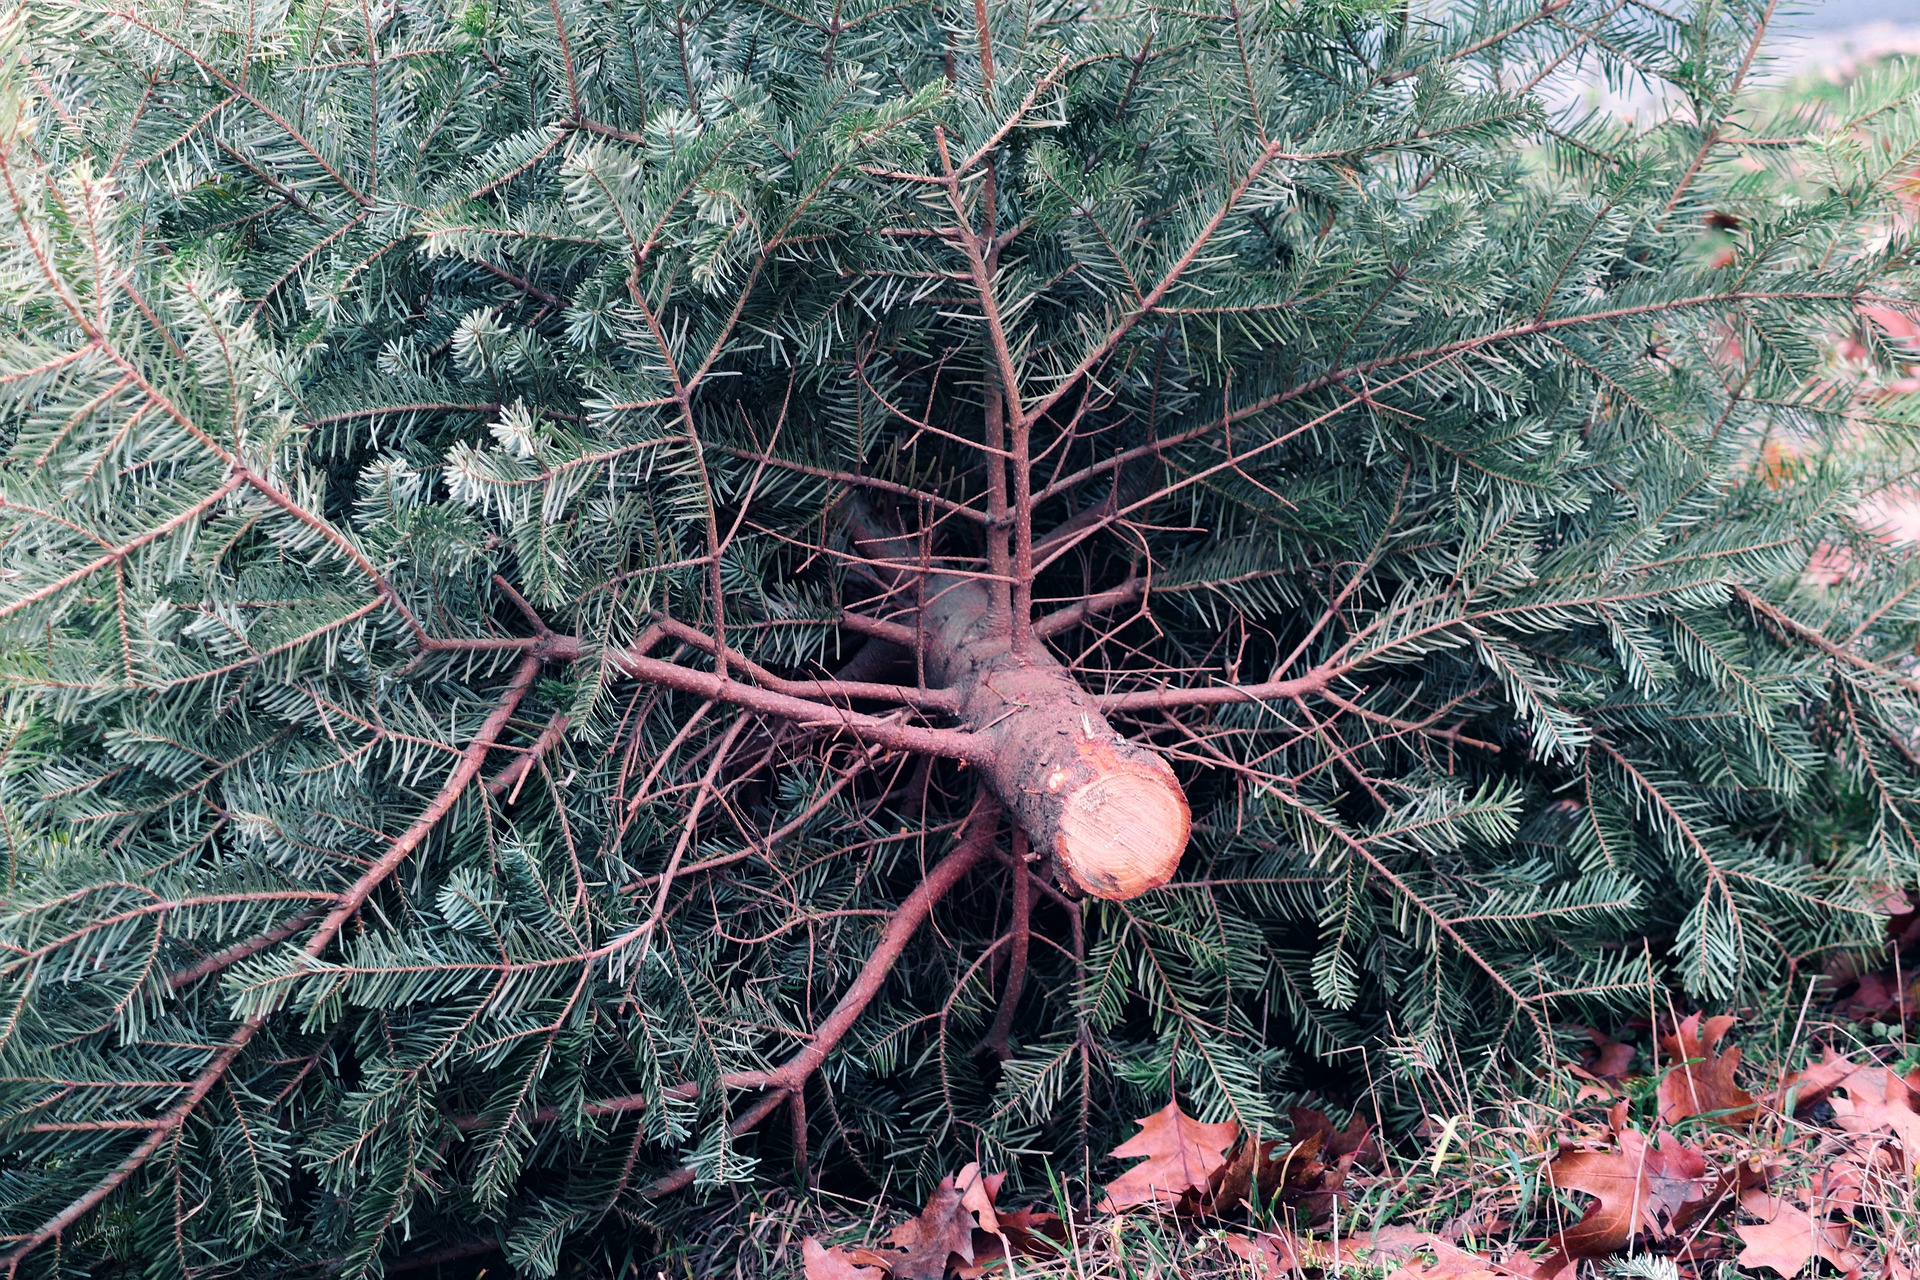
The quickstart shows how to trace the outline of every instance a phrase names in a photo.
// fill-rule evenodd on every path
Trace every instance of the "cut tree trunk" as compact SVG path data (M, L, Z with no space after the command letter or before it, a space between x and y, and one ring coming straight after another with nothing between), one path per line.
M1071 881L1088 894L1117 901L1132 898L1170 881L1190 836L1190 811L1171 767L1158 754L1117 734L1081 685L1037 636L1016 648L1009 619L997 609L985 581L935 571L921 574L907 540L884 536L861 512L849 520L861 549L895 577L896 601L919 598L918 628L928 684L951 691L958 699L958 719L992 748L982 768L988 784L1025 831L1034 849L1050 852Z

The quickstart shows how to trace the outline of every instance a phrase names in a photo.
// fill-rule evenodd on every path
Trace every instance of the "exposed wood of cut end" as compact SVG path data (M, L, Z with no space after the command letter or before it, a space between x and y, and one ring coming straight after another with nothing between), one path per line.
M1033 635L1031 644L1016 646L1006 618L996 619L990 594L980 580L928 573L917 594L925 600L918 626L929 684L952 693L958 718L989 751L980 763L984 779L1037 850L1050 850L1060 871L1087 894L1111 900L1130 899L1166 884L1176 872L1191 830L1189 809L1173 769L1157 753L1118 734L1070 671ZM847 517L858 546L882 572L892 567L903 582L918 576L916 542L888 535L857 503Z
M1090 895L1113 900L1129 899L1168 883L1176 871L1190 834L1190 811L1173 776L1148 769L1130 768L1103 775L1067 796L1058 825L1057 853L1072 879Z

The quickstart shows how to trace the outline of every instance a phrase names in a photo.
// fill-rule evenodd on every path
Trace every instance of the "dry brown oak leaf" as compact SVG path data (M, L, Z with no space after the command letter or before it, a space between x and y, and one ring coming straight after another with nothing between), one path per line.
M1769 1105L1794 1113L1826 1099L1831 1092L1859 1068L1853 1062L1830 1047L1825 1047L1822 1059L1801 1071L1789 1073L1784 1076L1779 1087L1767 1099Z
M1766 1267L1791 1280L1807 1269L1817 1257L1844 1272L1855 1272L1866 1261L1849 1247L1851 1229L1846 1224L1817 1220L1801 1207L1757 1188L1741 1195L1740 1208L1762 1221L1734 1228L1744 1246L1735 1263L1743 1270Z
M972 1264L955 1267L955 1280L973 1280L988 1273L1011 1274L1012 1269L1008 1261L1009 1252L1029 1258L1057 1258L1066 1250L1067 1232L1060 1218L1048 1211L1029 1209L997 1211L997 1232L976 1231L974 1237L974 1258Z
M1886 1067L1857 1068L1835 1087L1828 1100L1835 1113L1835 1124L1846 1131L1865 1134L1889 1132L1898 1138L1909 1170L1920 1166L1920 1095L1910 1083Z
M849 1251L837 1247L833 1248L824 1247L816 1237L807 1237L802 1243L803 1272L806 1280L880 1280L885 1273L879 1266L857 1265Z
M1241 1127L1233 1121L1206 1124L1185 1115L1174 1101L1160 1111L1136 1121L1142 1131L1109 1153L1116 1158L1141 1158L1141 1162L1107 1185L1099 1211L1110 1212L1146 1204L1178 1206L1185 1197L1204 1195L1214 1174L1226 1164L1227 1154L1239 1137Z
M1582 1051L1581 1065L1570 1065L1569 1070L1580 1082L1576 1091L1575 1103L1591 1101L1608 1101L1621 1095L1622 1090L1617 1086L1632 1075L1632 1063L1638 1052L1632 1045L1622 1043L1594 1028L1575 1028L1584 1030L1593 1047Z
M1288 1280L1302 1274L1306 1265L1317 1265L1312 1256L1290 1234L1262 1232L1252 1236L1237 1232L1227 1232L1222 1237L1223 1244L1229 1251L1249 1264L1250 1274L1258 1280Z
M806 1280L942 1280L950 1273L959 1280L972 1280L1004 1264L1009 1249L1030 1256L1049 1256L1057 1251L1050 1242L1065 1237L1056 1215L1036 1210L1001 1211L994 1204L1005 1174L983 1174L975 1162L951 1177L941 1180L920 1214L895 1228L881 1247L825 1247L812 1237L802 1243Z
M1870 972L1860 976L1855 990L1840 1008L1840 1015L1850 1021L1864 1023L1880 1022L1899 1024L1907 1022L1920 1006L1920 978L1915 978L1902 985L1898 973Z
M1260 1204L1289 1189L1317 1185L1325 1167L1318 1157L1320 1143L1317 1137L1291 1147L1284 1156L1275 1156L1281 1145L1277 1140L1262 1139L1256 1134L1246 1134L1209 1180L1206 1193L1197 1207L1204 1213L1222 1216L1251 1201Z
M1567 1260L1611 1254L1641 1235L1654 1242L1671 1236L1707 1206L1711 1192L1704 1155L1666 1132L1653 1144L1630 1128L1620 1133L1617 1151L1563 1150L1546 1166L1550 1184L1558 1190L1580 1192L1597 1197L1580 1219L1555 1236L1556 1257ZM1542 1274L1553 1274L1559 1267L1547 1267Z
M1716 1047L1736 1020L1730 1016L1717 1016L1704 1020L1696 1013L1683 1020L1675 1031L1657 1036L1661 1053L1673 1066L1657 1087L1658 1116L1661 1124L1670 1125L1695 1116L1709 1116L1728 1125L1741 1125L1751 1121L1756 1113L1754 1097L1735 1083L1735 1075L1742 1053L1737 1047L1722 1053Z
M1431 1262L1417 1256L1401 1264L1388 1276L1386 1280L1508 1280L1514 1273L1498 1266L1485 1256L1467 1252L1439 1237L1431 1237L1424 1247L1435 1255Z
M887 1264L893 1280L945 1280L950 1259L957 1258L963 1268L974 1263L974 1231L981 1224L977 1208L984 1206L987 1220L997 1226L991 1205L991 1195L983 1192L977 1164L967 1166L959 1177L944 1178L930 1196L921 1214L895 1228L887 1238L887 1243L905 1251Z
M1331 1215L1336 1200L1355 1162L1377 1163L1380 1153L1369 1123L1356 1113L1344 1130L1336 1130L1327 1116L1317 1110L1296 1107L1290 1109L1289 1116L1294 1126L1293 1141L1302 1146L1314 1136L1320 1139L1319 1157L1324 1166L1317 1186L1287 1187L1283 1199L1298 1215L1312 1222L1322 1221Z
M1000 1210L994 1204L1006 1174L982 1174L977 1162L965 1166L953 1179L961 1194L961 1207L973 1215L972 1259L953 1267L956 1280L972 1280L991 1271L1008 1270L1008 1251L1031 1257L1050 1257L1060 1252L1054 1245L1064 1242L1066 1234L1057 1215L1036 1209Z
M1221 1241L1229 1251L1249 1263L1252 1274L1260 1280L1295 1280L1310 1269L1328 1271L1337 1266L1365 1265L1371 1238L1363 1236L1342 1238L1336 1241L1304 1239L1285 1229L1277 1231L1259 1231L1250 1236L1239 1232L1224 1232ZM1408 1230L1402 1253L1410 1253L1422 1236ZM1389 1232L1402 1232L1402 1228L1388 1228Z
M935 1188L921 1214L893 1229L883 1248L824 1248L812 1237L802 1243L806 1280L879 1280L884 1275L896 1280L945 1280L952 1258L965 1268L974 1262L974 1234L977 1223L976 1212L966 1203L978 1184L978 1165L969 1165L972 1184L963 1192L954 1176L943 1179ZM983 1199L991 1216L991 1194Z

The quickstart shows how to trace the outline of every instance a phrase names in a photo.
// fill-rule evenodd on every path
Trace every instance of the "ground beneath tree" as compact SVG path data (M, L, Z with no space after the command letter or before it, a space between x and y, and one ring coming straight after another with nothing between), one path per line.
M1732 1044L1736 1019L1693 1015L1651 1036L1651 1060L1631 1043L1594 1031L1583 1064L1563 1063L1542 1099L1516 1097L1463 1115L1429 1114L1421 1148L1378 1142L1367 1112L1382 1099L1363 1099L1344 1125L1313 1108L1296 1108L1270 1139L1257 1127L1196 1121L1174 1104L1139 1121L1140 1133L1110 1154L1129 1166L1092 1194L1090 1211L1058 1198L1035 1205L1005 1193L1004 1176L969 1163L941 1183L920 1211L891 1225L791 1237L782 1251L811 1280L968 1280L989 1274L1083 1280L1112 1276L1259 1277L1385 1276L1389 1280L1570 1280L1584 1273L1680 1280L1726 1275L1912 1280L1920 1248L1912 1213L1920 1193L1920 1071L1909 1043L1862 1044L1857 1027L1824 1026L1818 1048L1799 1067L1753 1067ZM1859 984L1869 1003L1883 993L1884 977Z
M1571 1280L1580 1275L1696 1280L1725 1275L1910 1280L1920 1273L1920 1041L1920 911L1906 894L1887 894L1887 951L1867 966L1836 959L1798 1007L1641 1021L1615 1030L1576 1029L1581 1052L1535 1078L1475 1096L1462 1063L1437 1063L1417 1081L1384 1086L1344 1107L1295 1107L1281 1123L1201 1122L1175 1101L1137 1121L1139 1132L1109 1153L1107 1181L1038 1198L1010 1193L1003 1174L966 1162L915 1212L841 1219L816 1204L771 1216L766 1258L777 1274L803 1273L806 1280L963 1280L995 1275L1072 1280L1141 1275L1216 1280L1383 1276L1391 1280ZM1409 1140L1386 1137L1379 1121L1414 1101L1426 1115Z

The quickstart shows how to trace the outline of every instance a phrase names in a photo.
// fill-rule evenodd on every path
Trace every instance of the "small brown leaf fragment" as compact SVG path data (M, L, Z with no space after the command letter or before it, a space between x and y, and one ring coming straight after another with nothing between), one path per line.
M1920 910L1906 894L1897 894L1893 899L1883 901L1883 908L1889 911L1886 932L1888 946L1896 951L1920 942Z
M1289 1236L1263 1232L1252 1237L1238 1232L1226 1232L1221 1239L1228 1250L1251 1264L1252 1274L1259 1280L1280 1280L1297 1275L1302 1268Z
M1589 1102L1610 1103L1620 1096L1621 1091L1613 1082L1603 1081L1581 1068L1571 1066L1567 1069L1580 1082L1576 1089L1574 1101L1576 1105Z
M1144 1204L1178 1205L1185 1196L1205 1192L1213 1173L1225 1164L1227 1153L1240 1134L1239 1125L1232 1121L1206 1125L1189 1117L1173 1102L1164 1109L1136 1122L1142 1131L1109 1153L1116 1158L1144 1158L1108 1185L1099 1209L1104 1213Z
M1010 1252L1029 1257L1052 1257L1060 1253L1055 1243L1065 1243L1066 1235L1057 1215L1035 1209L999 1210L994 1203L1005 1178L1005 1173L981 1174L977 1162L965 1166L954 1179L961 1196L961 1207L973 1218L972 1260L950 1264L955 1280L971 1280L1006 1266Z
M1884 1022L1891 1024L1903 1024L1910 1020L1920 1003L1920 978L1902 985L1897 974L1872 972L1860 976L1854 991L1839 1009L1840 1015L1850 1021L1862 1023Z
M1226 1163L1210 1177L1208 1190L1197 1206L1200 1212L1220 1217L1248 1203L1259 1207L1277 1202L1294 1210L1299 1218L1323 1217L1355 1157L1350 1151L1330 1166L1323 1157L1323 1134L1315 1131L1280 1154L1282 1143L1245 1134Z
M1280 1144L1274 1140L1262 1139L1256 1133L1244 1135L1227 1160L1210 1176L1207 1189L1197 1206L1201 1212L1217 1216L1224 1215L1245 1204L1270 1199L1285 1180L1286 1164L1273 1156Z
M1583 1054L1582 1067L1587 1074L1599 1081L1617 1081L1627 1078L1631 1073L1632 1062L1639 1051L1631 1045L1622 1043L1594 1028L1586 1028L1586 1033L1594 1048Z
M1716 1016L1705 1021L1696 1013L1686 1018L1674 1032L1657 1037L1661 1051L1673 1066L1657 1087L1659 1121L1667 1126L1695 1116L1710 1116L1724 1123L1736 1125L1750 1121L1755 1115L1754 1097L1734 1082L1742 1051L1736 1047L1720 1054L1717 1046L1736 1020L1729 1016Z
M1309 1269L1339 1274L1344 1267L1375 1271L1393 1266L1387 1280L1508 1280L1531 1273L1528 1269L1501 1266L1483 1255L1466 1252L1442 1237L1407 1227L1387 1227L1379 1231L1342 1238L1335 1242L1299 1239L1287 1232L1261 1232L1252 1237L1228 1232L1222 1239L1230 1251L1254 1264L1255 1275L1265 1280L1297 1277Z
M962 1195L953 1177L947 1177L935 1189L921 1214L895 1228L888 1236L889 1243L906 1252L889 1266L893 1280L945 1280L950 1256L958 1256L963 1265L974 1262L973 1241L975 1216L963 1203Z
M1618 1151L1563 1150L1548 1164L1549 1183L1557 1189L1584 1193L1596 1197L1581 1219L1560 1232L1554 1241L1557 1251L1568 1258L1596 1257L1615 1252L1640 1235L1656 1241L1670 1236L1674 1219L1706 1199L1709 1191L1703 1180L1708 1166L1700 1152L1667 1133L1659 1135L1657 1145L1649 1143L1635 1130L1621 1132Z
M1028 1256L1043 1257L1052 1256L1059 1251L1052 1246L1065 1244L1067 1240L1066 1228L1057 1214L1028 1207L1027 1209L999 1212L1001 1231L1015 1250Z
M1324 1113L1311 1108L1295 1107L1289 1110L1289 1117L1294 1127L1294 1141L1300 1143L1313 1136L1320 1137L1325 1158L1333 1162L1351 1156L1353 1160L1368 1161L1377 1158L1380 1149L1373 1139L1371 1124L1356 1112L1344 1130L1335 1131L1330 1120Z
M1741 1196L1741 1208L1762 1221L1734 1228L1744 1246L1735 1264L1743 1269L1767 1267L1789 1280L1799 1275L1818 1257L1844 1272L1854 1271L1865 1263L1863 1258L1849 1248L1850 1228L1845 1224L1813 1219L1804 1209L1761 1190L1752 1190Z
M1872 1170L1857 1161L1863 1155L1870 1164L1879 1153L1873 1149L1879 1144L1870 1144L1864 1153L1856 1147L1851 1158L1836 1159L1824 1169L1817 1172L1810 1185L1801 1197L1804 1203L1823 1206L1831 1213L1851 1214L1862 1208L1863 1195L1868 1193L1869 1184L1877 1180Z
M1287 1230L1257 1232L1250 1236L1239 1232L1223 1232L1221 1239L1230 1252L1254 1264L1253 1273L1264 1280L1295 1280L1308 1270L1331 1272L1353 1267L1374 1271L1412 1259L1420 1251L1439 1252L1454 1249L1448 1241L1407 1226L1389 1226L1376 1231L1327 1241L1301 1238Z
M961 1192L961 1206L973 1214L977 1228L990 1232L997 1232L999 1227L994 1206L994 1200L1005 1177L1004 1173L982 1175L979 1164L975 1162L967 1164L955 1177L956 1188Z
M816 1237L808 1237L802 1241L802 1255L805 1280L880 1280L885 1273L880 1267L856 1265L844 1249L824 1247Z
M1409 1225L1388 1226L1342 1238L1341 1251L1343 1256L1376 1267L1384 1267L1387 1263L1404 1261L1433 1240L1449 1243L1445 1238Z

